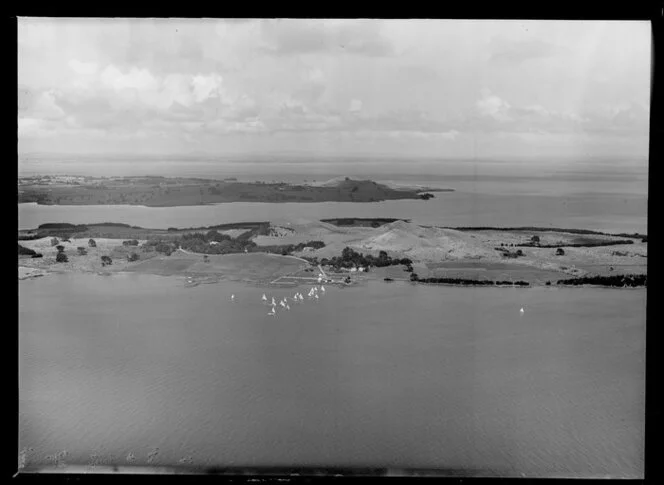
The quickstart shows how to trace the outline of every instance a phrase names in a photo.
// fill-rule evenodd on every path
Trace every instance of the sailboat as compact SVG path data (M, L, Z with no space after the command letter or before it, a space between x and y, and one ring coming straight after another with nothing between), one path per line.
M520 310L520 314L523 314L524 313L524 309L522 307Z
M231 301L235 301L235 296L233 293L231 296Z
M290 310L290 306L287 304L285 305L286 309L286 310Z
M326 291L324 287L325 286L321 286L321 291L324 292Z
M274 316L276 313L275 309L276 308L272 307L271 311L267 313L267 315Z
M262 297L262 301L267 301L267 298L265 294L263 294Z
M282 299L279 303L281 306L285 308L286 305Z
M315 295L314 293L314 298L318 299L319 297L317 293Z
M272 306L275 306L276 304L274 297L273 296L271 302Z

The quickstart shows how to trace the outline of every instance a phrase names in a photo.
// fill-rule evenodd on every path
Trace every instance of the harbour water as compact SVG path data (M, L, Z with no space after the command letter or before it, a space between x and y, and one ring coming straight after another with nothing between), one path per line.
M266 290L228 281L186 289L183 278L127 274L113 276L56 274L19 282L19 439L27 468L46 465L57 452L67 464L234 466L337 466L456 469L480 475L570 477L642 477L644 456L645 289L462 288L374 282L351 288L328 287L324 295L268 316L260 297ZM266 292L277 299L294 294L295 290L275 289Z

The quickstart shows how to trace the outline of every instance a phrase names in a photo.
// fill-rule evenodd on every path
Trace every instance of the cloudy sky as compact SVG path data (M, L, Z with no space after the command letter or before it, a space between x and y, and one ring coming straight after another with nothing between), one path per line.
M22 19L18 29L18 132L20 152L162 154L220 154L292 152L348 155L359 154L460 157L647 155L648 144L650 73L650 25L644 22L398 20L200 20Z

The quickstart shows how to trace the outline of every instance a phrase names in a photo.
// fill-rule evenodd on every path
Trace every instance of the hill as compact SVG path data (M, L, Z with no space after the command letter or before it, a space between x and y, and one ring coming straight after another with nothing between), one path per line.
M477 241L471 235L451 229L427 228L401 220L381 227L380 234L361 240L356 247L373 250L381 250L400 253L404 254L412 259L438 259L442 260L449 259L455 260L462 259L477 259L494 256L494 251Z

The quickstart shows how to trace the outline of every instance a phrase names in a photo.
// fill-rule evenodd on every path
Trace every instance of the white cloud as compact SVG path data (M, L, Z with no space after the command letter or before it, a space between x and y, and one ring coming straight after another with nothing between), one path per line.
M350 104L349 111L356 113L360 112L362 109L363 105L362 101L357 99L353 99Z
M96 73L98 69L97 63L91 62L82 62L75 59L71 59L68 64L72 70L76 73L80 75L88 76L92 75Z
M476 106L480 114L480 115L490 117L501 122L509 121L512 119L509 114L510 108L510 104L504 100L497 96L492 94L488 89L484 88L481 93L483 97L476 102Z
M200 75L195 75L192 82L193 84L193 92L195 100L199 103L213 97L220 97L223 79L220 75L216 74L206 76Z

